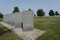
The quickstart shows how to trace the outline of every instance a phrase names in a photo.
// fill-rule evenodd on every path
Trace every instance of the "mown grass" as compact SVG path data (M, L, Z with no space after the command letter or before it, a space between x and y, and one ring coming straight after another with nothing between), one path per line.
M0 18L0 22L3 21L3 18Z
M1 24L0 25L0 40L24 40L21 38L13 32L12 31L8 29L4 26ZM2 21L1 17L0 20L1 21Z
M35 17L34 20L34 28L40 29L41 30L45 30L47 32L41 36L40 36L35 40L60 40L60 17Z

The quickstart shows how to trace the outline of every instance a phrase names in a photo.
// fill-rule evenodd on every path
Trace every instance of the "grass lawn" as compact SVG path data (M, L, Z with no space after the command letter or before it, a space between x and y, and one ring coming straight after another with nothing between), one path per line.
M2 25L0 23L0 40L22 40L22 38L21 38L13 32ZM1 17L0 20L1 21L2 21Z
M60 17L35 17L34 20L34 28L41 29L41 30L45 30L47 32L45 33L40 37L39 37L35 40L60 40Z

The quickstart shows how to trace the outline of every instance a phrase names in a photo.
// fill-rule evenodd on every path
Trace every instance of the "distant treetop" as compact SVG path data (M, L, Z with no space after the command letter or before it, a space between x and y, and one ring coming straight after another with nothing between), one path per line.
M38 9L37 12L37 16L45 16L45 11L44 13L43 9Z
M31 11L31 9L27 9L30 11Z
M52 10L49 11L49 16L54 16L54 11Z
M14 7L13 13L18 12L20 12L18 7L16 7L18 6Z

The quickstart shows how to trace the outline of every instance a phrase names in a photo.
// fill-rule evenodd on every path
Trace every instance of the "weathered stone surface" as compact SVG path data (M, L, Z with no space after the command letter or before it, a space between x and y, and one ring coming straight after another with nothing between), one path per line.
M30 10L25 10L21 12L17 12L13 14L12 12L12 14L8 14L4 15L4 20L3 21L13 26L14 24L15 26L15 28L21 28L25 31L28 31L33 30L33 14L34 12Z
M14 14L15 18L14 17L15 24L16 29L17 28L21 27L22 19L22 13L16 13Z
M26 31L33 30L33 11L31 11L25 10L27 11L23 11L22 14L23 18L22 16L23 24L23 30Z
M3 18L4 22L9 23L10 23L11 19L11 14L5 14Z

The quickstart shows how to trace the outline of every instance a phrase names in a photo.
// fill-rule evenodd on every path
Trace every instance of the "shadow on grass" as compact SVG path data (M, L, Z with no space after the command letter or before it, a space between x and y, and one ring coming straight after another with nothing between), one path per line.
M3 36L5 33L10 32L12 31L4 27L2 28L0 28L0 36Z

